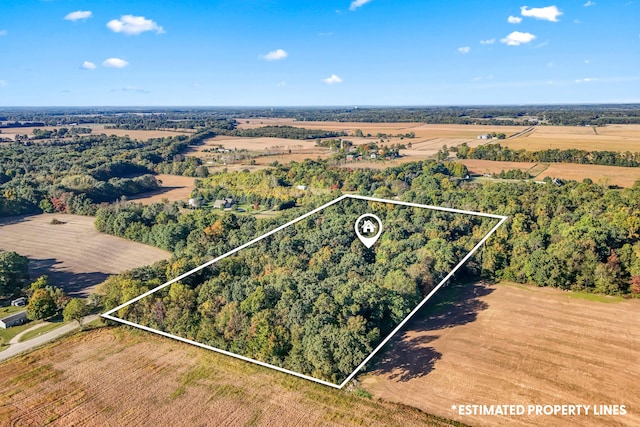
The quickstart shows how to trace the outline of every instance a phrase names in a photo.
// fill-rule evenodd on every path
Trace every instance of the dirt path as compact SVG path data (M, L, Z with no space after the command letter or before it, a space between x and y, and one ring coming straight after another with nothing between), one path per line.
M552 289L502 285L494 286L475 284L466 288L452 303L434 302L443 304L440 311L412 322L405 333L393 341L385 354L370 368L372 372L363 377L363 386L377 397L404 403L434 414L477 426L511 425L516 426L536 425L627 426L640 426L640 330L636 327L640 322L640 300L609 303L572 298L566 293ZM494 405L511 404L536 405L559 404L626 405L628 414L624 416L474 416L460 415L452 405Z

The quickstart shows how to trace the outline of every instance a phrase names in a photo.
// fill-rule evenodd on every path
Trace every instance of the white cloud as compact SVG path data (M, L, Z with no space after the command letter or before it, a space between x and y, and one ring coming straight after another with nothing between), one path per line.
M496 39L494 38L490 39L482 40L479 42L483 45L490 45L495 43Z
M336 75L337 74L332 74L331 76L322 80L325 84L329 84L330 85L343 82L343 79Z
M8 82L4 80L0 80L0 87L4 87L8 85Z
M281 49L276 49L278 50L272 51L270 52L265 55L260 55L259 58L262 59L269 61L273 61L280 60L285 58L289 55L288 54L285 50Z
M585 59L584 62L585 64L589 64L590 62L590 60L589 59Z
M358 8L370 2L372 0L353 0L349 8L350 11L354 11Z
M558 22L558 17L564 14L554 5L546 7L538 8L533 8L529 9L526 5L521 7L521 15L526 17L530 17L541 20L545 20L553 22Z
M166 31L154 21L141 16L124 15L119 19L110 20L106 25L111 30L117 33L121 32L128 35L137 35L149 31L154 31L160 35Z
M591 78L584 78L582 79L577 79L576 78L575 83L585 83L594 82L598 80L599 79Z
M108 58L108 59L104 61L102 65L105 67L110 68L122 68L126 67L129 63L126 61L122 59L118 58Z
M92 12L90 11L77 11L67 14L64 18L65 20L69 20L74 22L80 20L85 20L92 17Z
M587 7L595 6L596 4L596 2L589 0L582 6Z
M460 53L463 54L468 54L470 52L471 48L469 46L465 46L464 47L460 47L456 50Z
M518 24L522 22L523 18L522 17L510 16L507 19L508 23L514 24Z
M0 30L0 36L5 36L9 33L8 32L7 30Z
M82 67L83 69L92 70L96 69L96 67L95 63L87 61L84 61L82 65Z
M510 46L518 46L522 44L525 44L530 42L536 38L536 36L530 33L526 33L515 31L508 35L504 38L499 41Z
M286 86L286 81L282 81L278 83L277 82L277 86L282 87Z

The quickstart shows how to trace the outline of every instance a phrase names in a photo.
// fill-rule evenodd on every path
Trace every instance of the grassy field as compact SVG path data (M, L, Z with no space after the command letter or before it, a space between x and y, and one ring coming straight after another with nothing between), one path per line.
M51 331L65 325L67 323L61 320L53 322L49 322L38 328L31 331L29 331L24 334L19 338L19 342L23 342L39 336L43 334Z
M532 425L633 426L640 425L640 363L640 332L636 326L640 321L640 301L575 294L551 289L509 284L500 285L472 284L444 289L418 319L409 323L405 331L391 341L386 351L372 363L367 374L362 377L362 386L376 397L404 403L434 414L479 426L511 425L516 426ZM450 406L462 404L625 404L629 413L625 416L548 416L501 417L497 416L460 416Z
M38 324L42 323L42 321L30 321L27 323L19 326L15 326L7 329L0 329L0 351L6 348L6 346L9 342L12 339L19 334L32 327Z
M0 426L26 425L83 426L175 425L316 426L444 426L452 423L428 415L414 408L369 398L362 392L337 390L158 336L122 327L82 332L24 356L12 359L0 365Z
M103 281L109 276L136 267L151 264L156 261L169 258L171 254L160 249L97 232L93 225L94 218L74 215L56 214L43 214L34 216L9 218L0 221L0 250L13 251L30 258L30 276L34 279L43 274L48 275L52 282L63 287L66 292L74 296L86 295L94 286ZM56 225L50 223L54 218L64 223Z
M191 193L195 187L195 178L182 176L160 174L155 177L162 182L160 189L146 193L142 193L130 198L130 200L145 204L149 204L157 202L161 202L165 199L170 202L177 201L187 201L189 198Z

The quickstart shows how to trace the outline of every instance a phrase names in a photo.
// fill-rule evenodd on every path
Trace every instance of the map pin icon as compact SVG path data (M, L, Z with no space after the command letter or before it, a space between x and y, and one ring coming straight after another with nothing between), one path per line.
M371 248L379 238L382 232L382 221L374 214L367 213L360 216L355 223L355 231L357 236L360 240L367 248Z

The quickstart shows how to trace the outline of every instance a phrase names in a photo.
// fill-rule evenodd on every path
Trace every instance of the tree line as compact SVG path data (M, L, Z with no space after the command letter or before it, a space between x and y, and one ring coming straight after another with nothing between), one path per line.
M475 159L499 161L538 162L557 162L613 166L636 167L640 166L640 152L595 151L589 151L577 149L551 149L536 151L529 151L522 149L515 150L508 147L504 147L499 144L487 144L472 148L465 143L457 147L453 147L449 150L457 152L457 157L461 159Z

